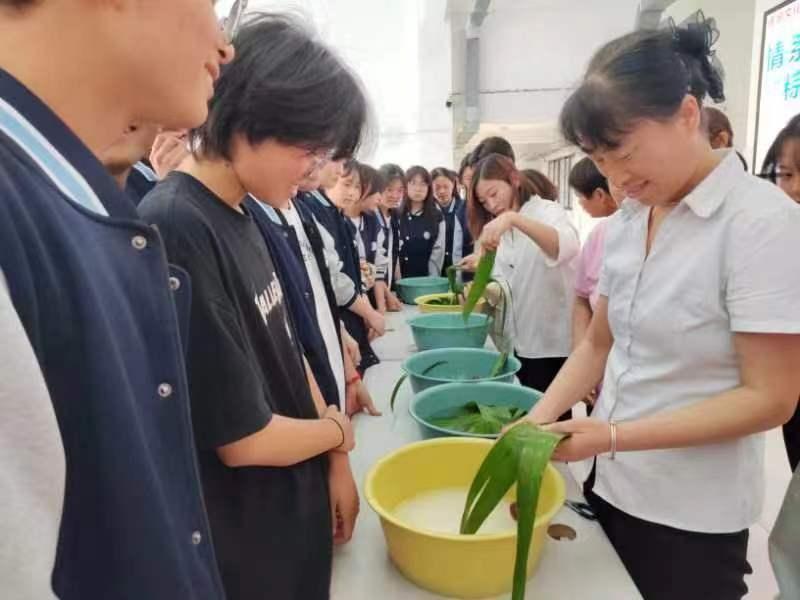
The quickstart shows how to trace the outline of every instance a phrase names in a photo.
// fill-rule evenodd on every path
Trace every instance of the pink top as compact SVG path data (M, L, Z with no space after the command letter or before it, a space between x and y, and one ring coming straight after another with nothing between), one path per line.
M586 241L579 256L577 264L575 290L577 296L587 298L594 312L599 295L598 284L602 270L607 220L607 218L598 224L592 231Z

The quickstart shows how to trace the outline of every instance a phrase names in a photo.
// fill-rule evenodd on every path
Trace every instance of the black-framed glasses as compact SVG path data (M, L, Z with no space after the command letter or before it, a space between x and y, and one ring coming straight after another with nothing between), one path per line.
M231 44L237 33L241 25L243 16L246 10L248 4L248 0L235 0L227 17L223 18L220 23L222 28L225 39L227 43Z

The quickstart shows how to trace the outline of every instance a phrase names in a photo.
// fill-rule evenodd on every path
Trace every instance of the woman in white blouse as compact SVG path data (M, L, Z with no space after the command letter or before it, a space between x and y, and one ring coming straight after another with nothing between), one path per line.
M800 392L800 208L773 186L745 173L734 151L713 151L704 133L701 106L705 95L722 100L722 82L709 60L711 33L707 25L694 25L689 29L640 31L609 43L594 56L584 80L562 110L561 127L566 139L582 147L608 179L626 192L627 199L609 223L599 301L587 335L528 418L535 423L548 423L586 396L602 377L605 384L592 417L553 424L551 429L572 434L558 446L555 459L570 461L597 457L586 497L645 600L737 600L746 594L748 528L761 516L763 496L764 431L780 426L792 415Z
M542 195L552 196L549 190L542 190L526 175L517 170L511 160L498 154L490 154L475 166L467 210L470 229L473 236L480 236L481 251L498 250L493 276L509 289L512 309L510 334L515 352L523 365L518 375L522 384L541 391L546 390L566 360L571 348L571 318L575 272L574 263L579 251L578 235L564 210L558 203L543 199ZM569 418L569 408L563 417Z

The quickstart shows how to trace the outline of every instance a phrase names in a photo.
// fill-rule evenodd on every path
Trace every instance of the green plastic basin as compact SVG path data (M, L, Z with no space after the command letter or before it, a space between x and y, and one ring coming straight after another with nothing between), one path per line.
M446 277L410 277L401 279L396 282L397 289L401 299L405 304L414 305L416 298L425 295L440 293L444 293L449 291L449 283Z
M454 415L458 410L471 402L501 406L508 406L530 410L542 396L541 392L523 386L506 383L490 382L481 383L454 383L439 385L425 390L415 396L411 402L409 409L412 416L419 425L422 436L426 438L449 436L496 438L496 435L465 433L436 426L430 423L428 419L444 418Z
M402 368L407 375L412 388L415 394L434 386L456 382L485 382L489 381L511 383L515 382L515 376L522 366L520 362L515 356L509 356L503 371L496 377L488 377L501 353L489 349L467 348L447 348L423 351L413 355L404 361ZM424 374L425 370L437 363L442 363L434 367Z
M484 346L488 334L489 324L489 318L482 314L472 314L466 322L459 313L429 313L416 316L408 320L416 346L420 351L441 348L480 348Z

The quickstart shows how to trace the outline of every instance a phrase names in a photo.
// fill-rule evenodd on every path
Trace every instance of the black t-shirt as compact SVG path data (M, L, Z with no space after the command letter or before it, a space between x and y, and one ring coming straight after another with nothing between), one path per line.
M264 429L274 414L295 418L317 418L317 412L306 381L301 353L269 251L251 215L234 210L193 177L177 171L156 187L139 205L143 219L156 225L164 239L169 261L189 272L192 284L192 305L188 347L188 369L193 421L206 502L217 556L229 600L274 598L314 600L328 597L332 554L331 524L327 485L327 459L324 455L288 468L258 467L228 468L219 460L215 449Z

